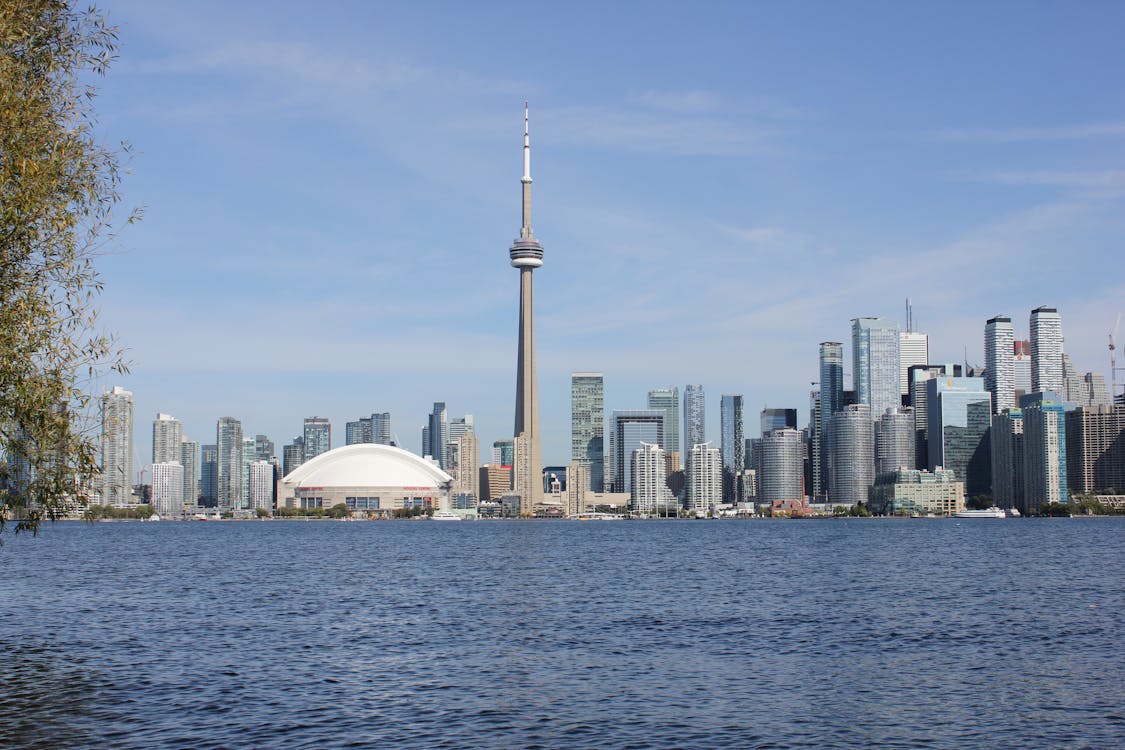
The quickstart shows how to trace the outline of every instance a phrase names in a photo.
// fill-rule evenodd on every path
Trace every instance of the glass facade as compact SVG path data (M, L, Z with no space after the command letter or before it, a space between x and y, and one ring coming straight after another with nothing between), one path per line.
M852 320L853 356L853 386L856 392L856 402L870 405L873 417L883 413L886 409L901 406L900 379L899 375L900 361L900 330L898 324L882 318L858 318Z
M661 445L663 441L663 428L664 412L660 410L634 410L630 411L614 411L612 419L611 445L614 458L614 491L632 493L632 468L633 452L641 448L643 443Z
M604 441L605 423L604 400L604 379L602 373L573 373L571 380L571 420L572 460L579 462L588 469L589 491L604 492Z
M720 412L721 450L723 461L723 502L739 502L742 498L741 485L743 471L745 467L745 446L743 412L743 396L739 394L726 394L721 396Z
M985 388L983 377L934 377L927 382L928 429L927 434L930 471L940 466L953 471L958 481L964 482L966 492L970 495L991 493L991 449L989 439L991 420L991 395Z

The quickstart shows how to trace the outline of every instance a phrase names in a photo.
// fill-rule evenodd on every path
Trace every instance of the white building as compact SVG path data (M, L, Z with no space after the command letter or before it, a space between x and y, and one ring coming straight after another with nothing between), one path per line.
M167 414L159 413L153 423L152 434L152 463L164 463L176 461L180 461L181 457L182 426L180 421Z
M632 452L631 471L632 476L631 489L631 503L633 510L642 513L664 512L674 506L674 497L667 485L665 463L665 452L660 445L642 442L640 446Z
M907 395L909 391L908 371L910 366L917 365L925 365L929 363L928 334L914 331L901 331L899 347L899 381L900 395Z
M183 507L183 466L177 461L153 463L151 468L152 472L152 502L156 513L165 519L182 517Z
M993 410L995 414L1001 414L1004 410L1015 408L1015 387L1014 332L1010 317L998 315L986 321L984 347L985 355L985 388L992 393Z
M256 510L260 509L272 511L274 503L274 465L268 461L257 460L250 463L248 474L249 500L251 509Z
M1063 339L1061 327L1061 318L1056 308L1042 306L1031 311L1030 319L1031 363L1031 392L1051 391L1060 394L1064 393L1063 363L1062 359Z
M772 504L776 502L803 500L805 495L803 483L805 447L801 432L795 429L786 428L773 430L762 436L760 451L760 474L758 478L758 502Z
M711 513L722 501L722 454L718 448L714 448L710 442L695 444L689 452L687 463L687 500L689 510L699 513Z

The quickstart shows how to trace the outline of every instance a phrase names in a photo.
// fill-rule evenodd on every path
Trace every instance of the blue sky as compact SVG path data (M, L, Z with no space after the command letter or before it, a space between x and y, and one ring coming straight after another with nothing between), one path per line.
M749 436L762 406L806 408L820 340L848 341L850 318L878 314L903 321L904 298L913 300L917 328L931 334L931 360L981 362L984 320L999 312L1010 314L1024 336L1031 307L1057 305L1077 369L1108 371L1106 336L1125 304L1125 89L1122 3L606 3L110 2L105 8L121 29L122 52L102 85L97 107L106 138L129 140L137 151L124 187L128 204L145 206L144 222L127 229L100 265L106 283L101 318L131 350L132 374L112 381L135 391L138 459L150 457L150 422L159 410L179 417L189 438L213 443L216 418L230 414L282 447L312 414L332 418L335 444L342 444L345 420L390 410L397 435L413 451L432 401L446 400L452 415L474 413L482 443L511 435L519 274L508 265L507 248L518 232L523 100L531 100L535 229L547 252L535 284L544 461L561 464L569 459L569 373L604 371L607 410L641 407L650 388L698 382L708 391L708 434L717 438L719 394L745 393Z

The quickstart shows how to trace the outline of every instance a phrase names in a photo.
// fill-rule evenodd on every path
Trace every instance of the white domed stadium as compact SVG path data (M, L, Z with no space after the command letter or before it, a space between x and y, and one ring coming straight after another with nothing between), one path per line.
M342 503L352 510L389 516L395 509L414 507L448 509L452 477L432 462L400 448L385 445L364 443L345 446L328 451L302 464L283 479L278 506L303 509L322 508L327 509Z

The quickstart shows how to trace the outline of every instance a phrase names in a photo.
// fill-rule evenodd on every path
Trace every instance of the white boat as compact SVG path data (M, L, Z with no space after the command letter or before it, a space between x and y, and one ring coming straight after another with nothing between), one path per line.
M1022 516L1019 510L1013 507L1008 509L1007 512L1008 517L1017 518Z
M1005 512L996 506L983 510L966 510L954 512L952 517L961 519L978 518L1006 518Z
M439 521L462 521L464 517L452 511L436 511L431 517L432 520Z

